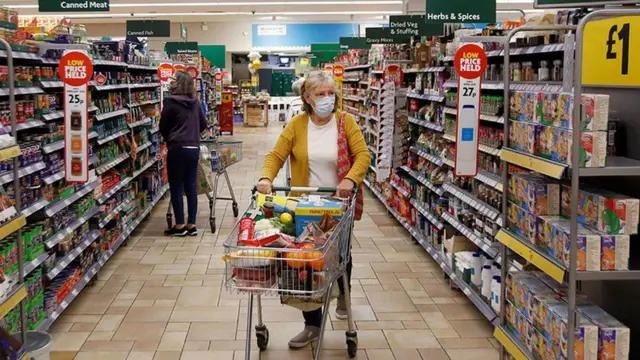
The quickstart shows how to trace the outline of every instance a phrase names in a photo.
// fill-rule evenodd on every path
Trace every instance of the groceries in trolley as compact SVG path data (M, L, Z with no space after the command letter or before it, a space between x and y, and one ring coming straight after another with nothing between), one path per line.
M223 257L227 264L229 280L234 282L234 287L240 290L260 292L271 290L281 295L314 297L314 292L324 290L340 262L341 251L339 237L336 233L343 215L347 213L348 204L341 199L323 197L311 195L299 198L279 196L259 195L255 202L255 206L250 208L241 219L230 236L232 242L236 242Z

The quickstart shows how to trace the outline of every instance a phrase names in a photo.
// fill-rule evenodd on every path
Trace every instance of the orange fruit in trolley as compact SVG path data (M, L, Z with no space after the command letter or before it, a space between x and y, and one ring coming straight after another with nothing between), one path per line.
M303 250L299 252L290 252L286 254L286 262L289 267L296 269L300 269L306 266L310 267L314 270L319 271L323 270L324 266L324 260L323 255L321 251L317 251L315 246L311 244L306 244L299 249Z
M300 269L304 267L305 265L305 256L303 252L287 252L285 256L287 260L286 259L286 264L291 268L296 269Z
M324 267L324 260L322 252L317 250L315 251L310 251L306 252L306 259L308 260L309 264L313 270L318 271L322 271ZM302 249L309 250L314 250L316 249L314 245L305 245Z

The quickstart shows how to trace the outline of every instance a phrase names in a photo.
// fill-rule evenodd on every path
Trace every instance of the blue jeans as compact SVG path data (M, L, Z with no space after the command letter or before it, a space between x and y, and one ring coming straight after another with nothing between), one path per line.
M167 161L167 171L171 195L171 200L175 216L176 225L184 225L184 215L183 194L186 194L188 209L188 224L195 224L197 212L197 176L199 156L200 150L195 148L173 147L168 150Z

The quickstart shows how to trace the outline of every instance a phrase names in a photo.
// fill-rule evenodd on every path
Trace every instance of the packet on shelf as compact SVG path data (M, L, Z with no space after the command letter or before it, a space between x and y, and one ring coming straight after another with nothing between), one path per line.
M619 321L600 308L594 305L579 305L577 309L577 313L585 317L598 327L598 333L599 359L629 359L630 335L630 329Z
M579 190L578 199L578 222L590 228L609 235L632 235L638 233L638 227L640 208L640 200L606 190L595 190L587 189L585 190ZM571 213L571 188L567 185L562 185L562 191L561 214L566 217L570 217Z
M560 210L560 184L554 181L535 174L527 173L510 174L509 185L509 200L526 210L536 215L544 216L545 215L558 215Z

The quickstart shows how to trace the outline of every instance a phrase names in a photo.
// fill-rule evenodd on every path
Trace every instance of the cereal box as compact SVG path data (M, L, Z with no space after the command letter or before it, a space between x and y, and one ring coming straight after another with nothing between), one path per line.
M536 174L513 174L510 184L515 190L513 201L524 209L536 215L544 216L545 215L559 215L560 211L560 184L555 181L545 178Z
M573 123L574 99L572 94L563 93L558 95L558 103L557 116L553 123L554 126L566 128L571 129L573 128Z
M598 347L598 358L610 360L624 360L629 359L630 337L630 329L619 321L600 308L594 305L583 305L578 307L577 311L593 323L598 329L599 346Z
M599 190L598 209L597 230L607 234L637 234L640 208L640 200L623 195L603 190Z
M510 99L509 120L515 120L524 121L524 112L525 104L526 100L523 92L516 91L511 93Z
M553 126L557 126L553 123L558 117L558 100L559 94L555 93L537 93L537 105L536 118L535 122L542 125Z
M607 133L603 131L593 132L588 132L584 131L580 133L579 160L579 167L591 168L596 167L604 167L606 162L607 140ZM570 150L572 142L570 136L569 138L568 145ZM569 158L566 164L571 164L571 159Z
M536 238L535 229L536 231L536 219L535 215L529 213L523 209L513 204L509 203L507 206L508 215L507 220L507 229L523 239L526 239L530 244L535 244Z
M535 122L536 117L537 97L537 93L529 92L524 92L524 113L522 117L522 121L531 122Z
M304 229L309 222L314 222L319 223L325 214L329 215L338 221L342 217L343 211L343 204L339 202L324 200L326 199L311 199L308 201L299 201L295 209L296 235L300 235L304 230Z
M609 95L603 94L583 94L581 100L582 104L581 123L581 130L596 131L606 131L608 127L609 107Z
M577 271L600 271L600 243L601 239L600 235L578 224L577 234L576 238L577 244ZM570 267L570 240L571 236L570 227L571 223L570 220L561 217L558 217L548 220L553 229L553 233L551 243L553 249L549 254L557 259L562 264L566 267Z
M537 145L535 154L541 157L557 162L568 164L570 160L569 156L571 152L571 143L572 145L571 133L568 129L551 127L549 126L539 126L537 129Z
M600 248L601 258L600 268L602 271L617 270L628 270L628 266L630 253L630 239L629 235L602 235L601 238L601 250Z
M598 327L583 316L576 316L577 325L575 331L574 356L575 360L598 360ZM552 339L552 343L559 340L561 354L564 358L568 358L568 323L569 319L568 304L560 302L546 305L549 308L551 325L546 329L551 331Z
M523 152L531 154L535 154L536 144L537 139L536 137L538 125L530 123L523 122L511 121L509 128L509 146L514 149Z

